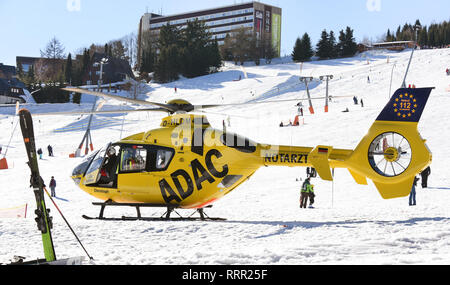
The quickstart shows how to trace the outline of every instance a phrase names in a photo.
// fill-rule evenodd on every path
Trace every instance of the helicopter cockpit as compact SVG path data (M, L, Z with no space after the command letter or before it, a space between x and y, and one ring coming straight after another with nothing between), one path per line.
M117 188L118 175L130 173L153 172L163 171L167 169L175 153L173 149L159 146L132 144L110 144L96 152L85 160L78 166L74 170L72 175L77 185L81 181L80 176L84 176L84 185L89 186Z

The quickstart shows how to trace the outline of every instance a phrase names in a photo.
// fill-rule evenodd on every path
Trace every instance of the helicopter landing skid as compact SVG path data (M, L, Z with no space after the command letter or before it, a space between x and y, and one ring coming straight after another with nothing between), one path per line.
M176 211L175 211L178 207L156 204L134 203L115 203L108 201L104 203L93 203L94 206L101 206L100 212L98 217L90 217L85 215L81 216L85 219L90 220L117 221L224 221L227 219L219 218L212 218L206 215L203 208L197 209L194 213L187 217L183 217ZM118 207L136 207L137 217L127 217L123 216L120 218L108 218L104 217L104 211L107 206ZM160 208L162 207L168 210L160 217L142 217L140 209L142 207ZM172 212L178 215L178 217L171 217ZM194 217L195 213L199 213L199 217ZM206 207L211 209L211 206Z

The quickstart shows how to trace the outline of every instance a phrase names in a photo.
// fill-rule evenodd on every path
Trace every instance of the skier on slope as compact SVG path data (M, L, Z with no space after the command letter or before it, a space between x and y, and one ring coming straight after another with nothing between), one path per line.
M428 177L431 173L431 168L429 167L424 170L424 171L419 174L421 174L422 188L427 188Z
M48 149L49 156L52 157L53 157L53 149L51 145L48 145L47 149Z
M51 197L56 197L56 193L55 190L56 186L56 182L54 178L54 176L52 176L50 181L49 186L51 190Z
M39 159L42 159L43 152L41 148L40 147L37 151L38 156L39 154Z
M416 177L415 176L413 184L409 198L409 206L416 206L416 189L417 183L419 179L420 178Z

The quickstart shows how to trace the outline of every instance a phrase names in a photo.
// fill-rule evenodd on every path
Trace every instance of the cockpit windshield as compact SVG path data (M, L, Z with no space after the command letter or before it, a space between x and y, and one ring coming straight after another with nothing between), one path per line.
M105 161L106 152L109 148L111 144L108 144L106 147L98 151L91 159L91 163L85 175L85 185L93 184L97 183L100 177L99 178L100 169L103 164L104 159Z
M91 155L83 160L81 164L76 167L73 171L72 176L78 176L83 175L85 174L93 159L98 153L100 151L96 151Z

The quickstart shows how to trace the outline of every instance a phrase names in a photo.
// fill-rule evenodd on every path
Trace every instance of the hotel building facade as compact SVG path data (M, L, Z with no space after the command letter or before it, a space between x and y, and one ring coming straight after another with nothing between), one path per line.
M152 13L147 13L142 16L139 24L138 47L138 62L140 62L142 51L142 34L149 31L153 34L157 35L162 26L169 24L182 29L186 26L188 21L193 21L197 19L204 22L212 36L212 39L217 39L219 45L223 44L225 37L233 31L242 27L246 28L254 32L259 39L269 39L276 52L276 56L280 57L281 47L281 31L282 9L259 2L250 2L241 4L185 13L176 15L164 16Z

